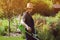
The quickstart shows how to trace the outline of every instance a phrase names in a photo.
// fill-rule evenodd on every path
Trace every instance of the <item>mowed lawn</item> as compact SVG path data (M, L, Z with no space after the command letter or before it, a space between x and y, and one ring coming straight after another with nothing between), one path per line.
M6 37L0 36L0 40L26 40L21 37Z

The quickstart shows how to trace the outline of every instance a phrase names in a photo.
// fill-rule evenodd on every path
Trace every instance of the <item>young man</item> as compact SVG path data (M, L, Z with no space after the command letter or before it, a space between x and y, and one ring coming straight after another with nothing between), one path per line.
M26 32L26 40L37 40L36 39L32 37L34 33L35 34L35 30L34 30L34 21L31 15L30 15L33 9L33 4L32 3L27 3L27 8L26 8L26 11L23 13L22 20L21 20L21 23L25 26L27 32ZM31 33L29 34L29 33ZM27 33L28 32L28 33ZM30 35L31 34L31 35Z

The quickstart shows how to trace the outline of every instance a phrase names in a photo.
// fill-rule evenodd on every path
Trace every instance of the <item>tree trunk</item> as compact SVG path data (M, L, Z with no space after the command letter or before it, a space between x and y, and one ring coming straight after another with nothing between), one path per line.
M9 34L8 35L10 36L10 30L11 32L10 25L10 19L7 21L9 21L8 32Z

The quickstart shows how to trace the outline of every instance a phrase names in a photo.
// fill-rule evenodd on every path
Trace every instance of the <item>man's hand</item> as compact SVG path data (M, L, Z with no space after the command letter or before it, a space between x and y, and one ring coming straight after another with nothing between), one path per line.
M27 32L31 32L32 31L30 27L25 28L29 31Z

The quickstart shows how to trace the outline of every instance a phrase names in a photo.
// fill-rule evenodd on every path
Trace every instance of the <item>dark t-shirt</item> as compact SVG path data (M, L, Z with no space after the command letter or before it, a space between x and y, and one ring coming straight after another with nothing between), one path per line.
M30 34L32 33L36 34L35 33L34 26L34 21L31 16L28 12L24 12L23 15L23 20L32 30ZM26 40L36 40L36 39L32 37L34 35L29 35L27 32L26 34ZM26 31L28 32L27 29Z
M32 32L33 33L35 33L34 26L34 21L30 14L28 12L24 12L23 15L23 20L30 28L31 26Z

